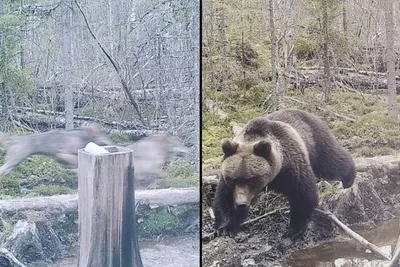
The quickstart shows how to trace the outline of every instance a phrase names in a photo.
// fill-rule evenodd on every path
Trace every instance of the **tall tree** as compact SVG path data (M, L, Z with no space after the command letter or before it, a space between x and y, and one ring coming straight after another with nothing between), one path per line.
M347 13L346 0L342 0L342 23L343 31L346 35L347 31L347 27L348 29L347 22Z
M323 53L324 75L324 101L327 102L330 100L331 90L331 72L330 68L329 51L329 45L328 12L328 5L327 0L321 0L322 8L322 23L324 39L323 48Z
M227 48L229 44L227 39L226 32L227 25L226 24L225 12L224 7L225 2L224 0L220 2L221 6L219 10L217 19L218 21L218 29L220 40L220 49L222 61L222 65L221 67L222 71L222 75L221 79L222 83L221 86L224 91L228 90L228 85L229 87L228 80L228 64L227 59L228 55Z
M74 128L73 121L74 104L73 99L72 76L72 69L71 46L71 23L70 14L71 4L70 0L63 0L61 4L62 6L61 11L63 30L62 38L63 66L63 85L65 97L64 108L65 106L65 118L66 122L65 127L68 130Z
M6 60L5 59L5 50L4 45L5 47L4 37L4 33L3 29L0 28L0 72L1 70L0 77L0 89L2 96L2 113L1 115L2 125L5 125L7 122L8 106L7 99L8 99L6 87L5 82L5 74L4 76ZM3 16L3 2L4 1L0 0L0 17Z
M388 111L389 117L393 120L397 120L398 114L396 98L396 91L395 68L395 62L394 39L394 33L395 35L393 12L393 0L384 0L385 17L385 21L386 43L386 61L388 73L388 102L389 106Z
M272 87L272 91L274 96L274 100L275 104L279 105L279 96L277 82L277 40L275 30L274 8L274 0L269 0L269 13L270 39L271 45L270 58L271 64L272 82L271 80Z

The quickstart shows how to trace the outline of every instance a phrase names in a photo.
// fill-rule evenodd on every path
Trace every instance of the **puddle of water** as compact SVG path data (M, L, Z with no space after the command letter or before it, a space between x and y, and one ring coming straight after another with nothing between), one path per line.
M179 266L196 267L200 267L200 242L198 237L190 236L181 237L167 238L159 242L153 241L147 241L139 242L141 255L144 267L175 267ZM77 267L77 257L60 260L47 267Z
M312 248L296 252L292 255L290 259L284 262L282 266L300 267L307 266L311 267L320 266L319 264L323 262L329 262L333 263L337 258L358 258L371 260L373 259L377 259L374 254L365 252L366 248L354 240L343 242L331 242ZM399 230L400 219L398 218L380 224L375 228L371 229L363 228L353 228L353 230L358 233L372 243L380 247L388 245L392 245L392 250L396 243L399 235L400 229Z

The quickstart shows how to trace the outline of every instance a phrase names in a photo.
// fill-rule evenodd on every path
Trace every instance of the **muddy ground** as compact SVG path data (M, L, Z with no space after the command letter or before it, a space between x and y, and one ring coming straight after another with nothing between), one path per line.
M285 262L303 250L322 246L349 240L351 239L323 215L315 212L306 232L302 238L290 244L281 241L281 237L286 230L289 222L289 215L286 209L273 214L242 227L235 239L225 238L218 238L210 241L203 239L203 266L288 266ZM332 184L319 183L320 195L320 207L332 211L343 223L354 229L358 227L373 228L379 223L393 218L400 205L400 181L399 177L400 169L400 158L378 158L379 165L375 161L367 162L360 161L356 181L351 189L343 189L339 183ZM249 219L253 219L270 211L288 207L286 198L278 194L268 192L262 194L257 204L253 208ZM208 210L213 197L215 186L208 185L203 188L203 226L202 231L204 236L212 232L213 221ZM311 266L304 262L305 266Z
M158 241L147 241L139 242L141 258L144 266L159 267L174 267L178 266L193 267L200 267L200 254L199 239L198 235L185 235L187 236L167 237L165 239ZM77 267L77 256L68 258L58 261L47 267Z

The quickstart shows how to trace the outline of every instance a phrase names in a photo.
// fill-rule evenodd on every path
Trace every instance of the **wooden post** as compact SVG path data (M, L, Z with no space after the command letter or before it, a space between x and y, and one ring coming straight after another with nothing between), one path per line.
M135 215L134 177L133 172L133 150L125 147L103 147L111 153L96 155L91 154L82 149L78 150L78 203L79 225L79 250L78 267L143 267L139 249Z

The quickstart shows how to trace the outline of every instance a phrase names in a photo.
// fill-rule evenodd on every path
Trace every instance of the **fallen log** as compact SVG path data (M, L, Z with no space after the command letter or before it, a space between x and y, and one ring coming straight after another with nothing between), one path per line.
M53 214L61 214L70 212L74 212L78 210L78 195L74 194L69 194L65 195L59 195L44 197L20 198L16 199L0 200L0 214L14 214L18 212L29 211L47 211ZM199 204L199 188L193 187L188 188L173 188L149 190L135 190L135 201L141 205L148 205L151 207L174 206L189 204Z
M19 112L13 112L11 116L13 120L22 122L28 125L40 125L42 129L53 128L65 128L65 118L64 113L39 110L39 111L44 113L38 113L29 111ZM108 121L91 117L84 116L74 115L74 126L78 127L82 125L86 125L92 123L97 123L102 125L104 129L110 130L116 127L125 130L133 130L137 129L142 128L139 123L131 122L124 122ZM159 119L159 123L167 124L169 118L164 116ZM153 128L159 127L159 124L153 123L149 127L155 129ZM147 121L146 116L143 120Z
M358 70L353 69L349 68L336 68L332 74L332 79L339 82L343 85L350 86L350 87L363 90L364 89L387 89L387 74L368 71ZM313 86L317 84L322 86L321 81L323 81L323 67L316 66L314 67L305 67L297 69L288 69L283 73L289 83L293 84L295 87L299 87L304 88L309 86ZM400 92L400 84L397 84L396 88L398 93ZM400 80L400 76L396 76L396 80Z
M139 127L132 122L128 122L122 123L110 121L106 121L90 117L74 115L74 126L78 127L86 125L93 123L101 124L104 132L108 134L115 133L125 134L131 137L131 140L135 141L141 138L156 134L161 134L166 133L166 130L160 129L142 129L138 130ZM28 112L12 114L13 119L18 123L20 127L23 127L28 130L37 130L30 127L28 127L24 124L31 125L40 125L41 130L47 130L50 128L65 128L65 117L57 113L43 111L43 114L38 113ZM120 128L115 130L114 127Z
M334 68L334 70L343 73L357 73L362 75L377 76L383 77L387 77L388 73L369 71L363 70L359 70L352 68L336 67L338 68ZM313 66L309 67L299 67L298 69L302 71L323 71L324 69L324 67L320 66ZM396 76L396 80L400 80L400 76Z
M379 156L367 158L358 158L354 159L356 167L357 172L369 172L372 170L379 170L383 169L388 170L400 170L400 156L388 155L386 156ZM217 175L211 175L207 176L202 176L202 185L214 185L218 184L218 179Z
M49 116L40 116L43 115L49 115L57 117L57 116L62 118L66 117L64 112L60 112L49 110L35 109L28 107L16 107L12 109L18 114L17 118L24 118L24 115L29 116L37 116L37 119L49 120ZM126 121L123 122L109 121L89 116L73 115L74 120L86 121L99 123L106 126L114 127L118 127L124 129L136 129L140 126L138 123ZM60 120L60 123L65 123L64 120Z

